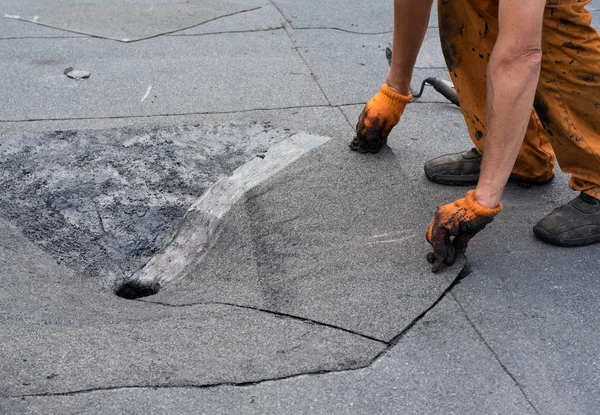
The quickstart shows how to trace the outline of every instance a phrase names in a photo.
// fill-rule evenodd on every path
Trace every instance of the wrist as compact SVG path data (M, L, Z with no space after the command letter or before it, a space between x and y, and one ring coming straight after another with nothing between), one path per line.
M410 91L410 81L406 82L406 81L399 79L394 79L391 74L386 78L386 83L391 90L399 94L404 96L408 96L411 92Z
M380 99L386 102L386 104L391 111L398 114L400 116L404 110L405 107L413 96L409 93L408 95L403 95L395 91L386 84L383 84L378 95Z
M496 194L495 192L490 192L480 188L481 187L477 187L474 193L474 197L475 201L485 208L492 209L496 209L500 204L500 199L501 195L500 193Z

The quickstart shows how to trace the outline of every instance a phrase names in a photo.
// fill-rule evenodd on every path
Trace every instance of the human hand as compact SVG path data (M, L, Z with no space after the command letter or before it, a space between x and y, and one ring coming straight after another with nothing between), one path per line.
M350 144L350 148L361 153L377 153L387 142L388 136L393 127L398 123L406 105L412 97L412 95L405 96L393 90L386 84L381 86L380 90L365 106L359 118L356 128L356 136Z
M456 257L465 251L470 240L488 224L492 221L494 216L504 208L500 202L496 208L491 209L480 205L474 197L475 191L471 189L464 198L438 208L427 232L427 241L433 246L433 252L427 255L427 259L432 265L432 271L437 272L443 264L452 265Z

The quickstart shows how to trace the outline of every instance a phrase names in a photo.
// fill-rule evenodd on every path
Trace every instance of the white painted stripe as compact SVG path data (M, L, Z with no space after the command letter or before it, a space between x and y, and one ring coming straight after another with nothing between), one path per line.
M147 98L150 93L152 89L152 85L150 85L141 100L140 103L143 103L146 98Z
M178 229L170 241L140 270L134 274L130 280L146 286L158 283L162 286L169 282L182 277L188 266L194 263L211 243L221 219L229 211L231 207L241 199L246 192L282 170L289 165L311 150L327 142L331 138L303 133L299 133L275 145L269 149L264 158L255 158L237 169L228 177L220 179L215 183L189 208Z
M372 239L388 236L389 235L388 233L384 233L384 234L375 235L369 238Z
M371 244L380 244L397 243L405 241L410 238L416 236L414 235L410 235L412 236L407 236L402 238L387 240L379 241L375 241L369 243Z

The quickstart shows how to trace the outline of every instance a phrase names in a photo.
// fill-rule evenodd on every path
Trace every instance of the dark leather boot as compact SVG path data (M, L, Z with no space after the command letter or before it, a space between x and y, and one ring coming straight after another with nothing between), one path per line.
M465 152L448 154L428 161L424 164L425 175L429 180L440 184L449 185L474 185L478 183L483 155L475 148ZM539 180L524 178L515 174L510 175L509 182L527 185L542 185L549 182L554 178Z
M571 247L592 244L600 241L600 200L593 197L582 192L579 196L566 204L555 209L548 215L542 219L533 227L533 231L536 237L541 240L555 245Z

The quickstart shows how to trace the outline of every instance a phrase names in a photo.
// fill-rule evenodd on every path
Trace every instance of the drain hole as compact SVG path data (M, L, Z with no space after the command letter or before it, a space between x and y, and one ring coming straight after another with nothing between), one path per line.
M113 292L118 296L125 299L135 299L149 296L154 295L158 293L160 289L160 283L154 283L144 284L138 281L127 281L118 286Z

